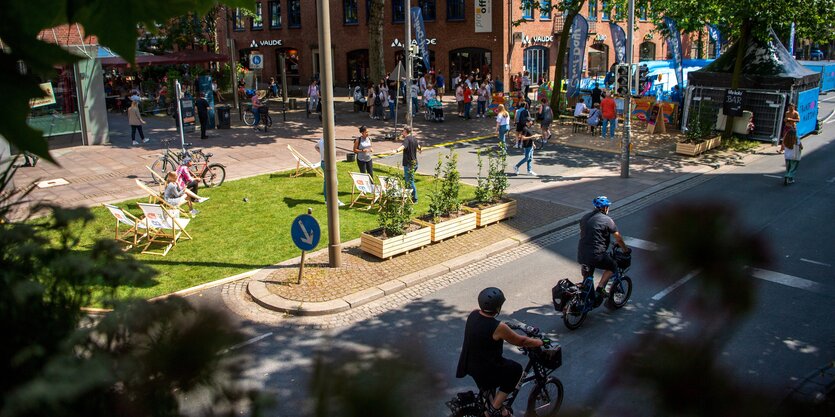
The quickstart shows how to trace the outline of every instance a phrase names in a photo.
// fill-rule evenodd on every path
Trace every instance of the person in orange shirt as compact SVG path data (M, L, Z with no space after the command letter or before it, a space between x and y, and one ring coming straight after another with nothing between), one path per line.
M609 131L609 138L614 140L615 131L617 124L617 120L616 103L609 93L603 93L603 98L600 105L602 116L602 138L607 137L607 131ZM606 128L610 127L610 131Z

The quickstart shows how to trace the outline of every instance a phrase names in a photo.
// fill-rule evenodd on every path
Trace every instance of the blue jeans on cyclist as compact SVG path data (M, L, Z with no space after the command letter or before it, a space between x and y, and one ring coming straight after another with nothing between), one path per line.
M261 117L260 113L259 108L253 108L252 111L254 115L254 122L253 124L256 130L260 122Z

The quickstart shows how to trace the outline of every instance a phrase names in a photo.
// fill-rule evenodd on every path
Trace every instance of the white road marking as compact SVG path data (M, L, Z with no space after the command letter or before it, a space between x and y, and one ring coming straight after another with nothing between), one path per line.
M754 277L767 281L814 292L821 292L822 289L820 284L816 282L801 278L772 271L765 270L757 268L752 268L751 271Z
M782 176L767 174L763 174L763 176L773 178L781 179L783 178Z
M835 119L830 120L823 123L828 124L835 123Z
M636 238L624 236L624 242L630 247L634 247L650 251L654 251L658 250L658 245L652 242L643 240Z
M267 337L271 336L274 332L270 332L251 338L245 341L235 345L221 352L222 355L230 351L235 350L248 345L253 344Z
M800 258L800 261L802 261L813 264L818 265L830 267L833 265L827 263L816 261L804 258Z
M652 300L658 301L694 277L697 276L700 271L698 270L694 270L689 273L682 278L677 281L652 297Z

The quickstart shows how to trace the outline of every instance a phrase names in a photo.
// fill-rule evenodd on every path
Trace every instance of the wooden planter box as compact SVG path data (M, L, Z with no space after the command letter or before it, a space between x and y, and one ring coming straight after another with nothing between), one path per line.
M719 146L721 143L721 137L717 137L708 139L697 143L690 143L680 142L676 143L676 153L689 156L696 156L709 150Z
M436 242L464 233L468 232L476 228L477 217L476 213L471 212L466 214L462 214L453 219L442 221L438 223L432 223L416 219L414 221L431 229L431 238L432 242Z
M506 202L483 208L468 207L464 207L466 210L471 211L476 215L476 221L477 227L481 227L507 219L515 216L517 212L517 201L512 199Z
M427 227L421 227L420 229L409 232L405 234L384 239L365 232L361 233L361 250L382 259L390 258L396 255L431 244L431 228Z

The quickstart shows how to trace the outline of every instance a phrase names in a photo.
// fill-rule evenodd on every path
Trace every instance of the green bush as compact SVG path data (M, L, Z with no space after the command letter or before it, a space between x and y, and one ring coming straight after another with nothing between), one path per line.
M717 108L712 104L707 103L704 101L700 101L694 115L692 112L688 120L686 135L687 140L693 142L698 142L708 138L714 135L714 130L717 114Z
M381 198L380 209L378 216L378 223L383 232L383 237L390 237L402 235L411 221L414 211L412 199L401 194L406 191L404 177L399 171L387 179L388 183L386 189ZM411 175L415 175L413 167Z
M457 168L457 154L451 148L449 154L444 156L440 155L435 170L432 190L429 197L430 201L428 214L432 217L433 221L437 222L440 217L447 216L460 210L461 203L459 198L460 186L460 174Z

